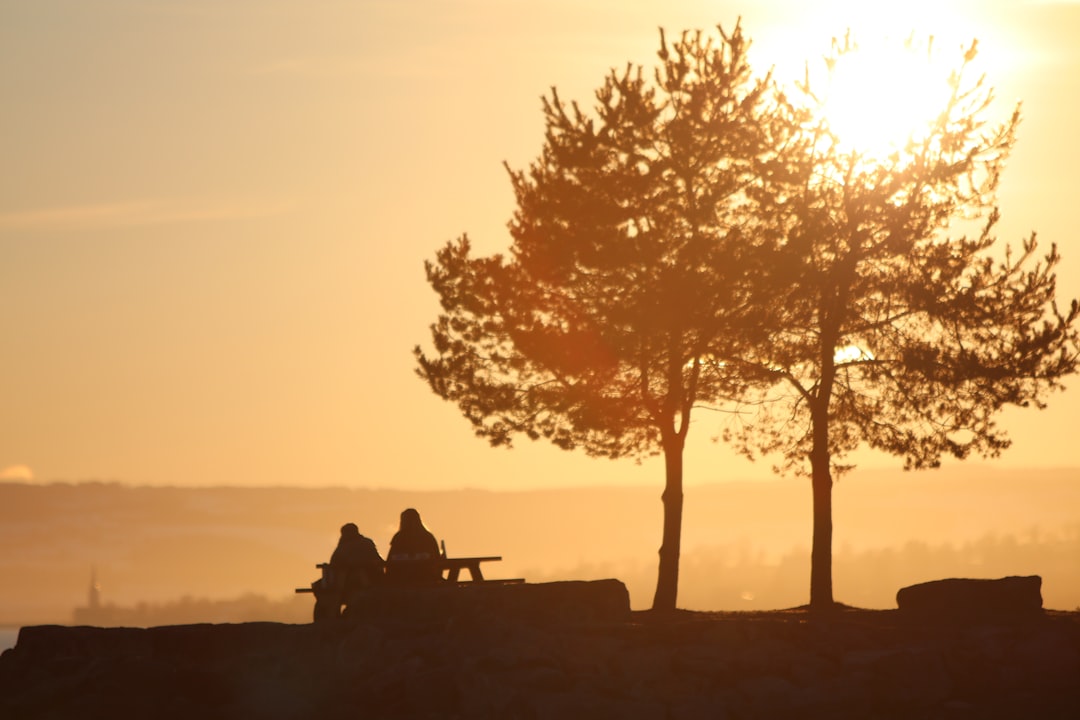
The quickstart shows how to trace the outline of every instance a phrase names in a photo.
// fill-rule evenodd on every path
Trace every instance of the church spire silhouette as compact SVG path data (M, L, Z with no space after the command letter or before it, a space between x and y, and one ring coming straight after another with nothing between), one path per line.
M95 609L100 608L101 594L101 587L97 579L96 566L92 566L90 585L88 593L88 608Z

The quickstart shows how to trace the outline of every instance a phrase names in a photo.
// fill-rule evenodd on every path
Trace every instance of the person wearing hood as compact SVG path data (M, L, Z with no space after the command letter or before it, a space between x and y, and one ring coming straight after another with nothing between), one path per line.
M442 580L442 570L437 561L441 556L438 542L433 534L425 527L417 510L409 507L401 513L399 529L391 540L386 567L387 579L396 584L429 584Z

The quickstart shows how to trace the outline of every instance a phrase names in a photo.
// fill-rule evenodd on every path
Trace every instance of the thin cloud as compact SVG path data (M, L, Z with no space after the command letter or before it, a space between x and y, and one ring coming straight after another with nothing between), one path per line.
M252 69L251 74L259 76L265 75L272 76L297 77L309 78L314 77L343 77L378 74L380 70L378 64L358 57L346 57L302 57L284 58L267 62Z
M249 75L293 79L338 79L361 78L413 79L453 77L455 70L451 49L450 58L437 63L429 57L437 53L429 49L421 52L420 59L402 49L389 54L369 57L335 56L316 56L281 58L254 66L248 71Z
M176 201L149 200L139 201L74 205L0 213L0 230L32 232L83 230L120 227L131 227L215 221L252 219L282 215L295 209L291 203L229 203L189 204Z

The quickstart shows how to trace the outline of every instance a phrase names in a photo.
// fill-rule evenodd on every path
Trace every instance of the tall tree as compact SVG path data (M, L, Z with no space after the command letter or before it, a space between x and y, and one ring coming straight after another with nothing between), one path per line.
M748 42L738 25L730 34L685 33L672 44L661 33L660 62L650 82L639 66L611 72L597 92L593 115L562 101L555 89L542 102L546 129L543 151L527 172L508 169L518 205L509 229L513 240L509 256L472 257L467 237L448 243L426 267L428 280L440 297L443 311L432 328L434 356L417 347L418 372L438 395L457 404L479 434L494 445L509 444L514 434L546 439L560 447L613 458L663 453L665 460L664 518L654 610L676 607L683 499L683 452L694 406L741 394L745 381L712 359L762 341L763 323L750 297L756 279L766 271L761 259L768 236L753 230L754 214L747 212L761 165L772 161L784 136L768 78L753 79L746 57Z
M762 213L784 238L770 283L761 287L786 314L754 359L762 375L773 375L788 391L782 402L767 404L757 421L743 428L744 449L781 452L788 466L810 474L813 500L813 531L810 600L812 608L832 607L832 485L846 455L861 445L904 457L906 468L937 467L943 456L998 455L1010 442L994 422L994 414L1006 405L1043 407L1046 395L1077 369L1076 300L1062 313L1057 305L1054 270L1060 260L1055 246L1041 256L1033 234L1016 251L995 241L999 214L994 196L1005 161L1015 141L1019 108L1002 124L987 122L992 95L982 78L969 78L974 43L949 78L950 94L937 118L884 160L851 149L830 132L828 117L814 114L814 88L804 85L803 113L792 118L803 125L802 142L791 144L784 173L766 174ZM854 49L846 42L829 62Z

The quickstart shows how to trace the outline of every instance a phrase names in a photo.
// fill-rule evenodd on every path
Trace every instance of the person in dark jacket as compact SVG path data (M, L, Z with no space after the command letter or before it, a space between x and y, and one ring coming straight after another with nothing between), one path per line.
M338 544L330 558L330 569L333 576L333 582L346 593L378 584L382 579L384 562L372 540L360 534L357 525L353 523L348 523L342 526Z
M434 535L425 527L417 510L410 508L401 512L399 529L391 540L386 567L387 579L396 584L428 584L437 582L442 579L442 570L438 563L440 556L439 545Z
M384 562L373 541L359 533L358 526L350 522L341 527L339 540L329 562L324 568L324 577L316 583L316 604L314 613L316 621L341 615L343 604L347 614L351 605L355 605L365 589L380 584L384 576Z

